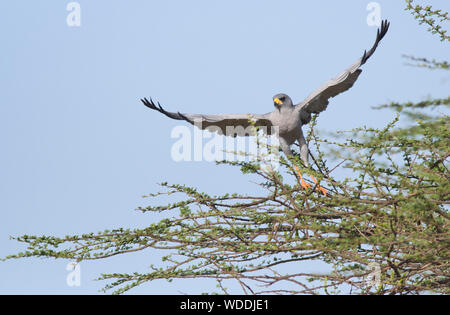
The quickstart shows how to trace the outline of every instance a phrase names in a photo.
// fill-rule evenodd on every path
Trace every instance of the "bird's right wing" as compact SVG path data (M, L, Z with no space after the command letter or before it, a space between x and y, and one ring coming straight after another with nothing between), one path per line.
M362 57L357 60L349 67L340 74L326 83L308 96L304 101L296 105L297 108L300 112L303 125L310 121L312 113L319 113L325 110L329 102L329 99L351 88L362 71L360 68L371 56L375 51L378 45L378 44L385 35L388 30L390 23L386 20L381 22L381 27L377 30L377 34L375 42L371 49L369 51L365 51Z
M253 135L254 127L257 127L265 133L271 136L272 132L272 123L270 119L270 113L262 115L252 114L217 114L213 115L193 114L185 114L178 112L169 112L163 109L159 102L157 106L150 98L150 101L145 98L141 100L145 106L158 111L170 118L177 120L184 120L199 128L225 135L234 137L239 136L246 136Z

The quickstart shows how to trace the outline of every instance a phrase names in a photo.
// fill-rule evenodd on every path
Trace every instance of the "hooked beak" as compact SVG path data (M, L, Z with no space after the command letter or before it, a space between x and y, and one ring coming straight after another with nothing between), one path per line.
M274 98L274 103L278 105L282 105L284 103L278 98Z

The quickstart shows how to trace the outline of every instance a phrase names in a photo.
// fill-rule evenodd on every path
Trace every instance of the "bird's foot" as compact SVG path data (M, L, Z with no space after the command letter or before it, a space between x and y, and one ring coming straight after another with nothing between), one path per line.
M297 166L296 169L296 170L299 176L301 187L306 190L311 187L311 185L305 182Z
M318 186L317 190L318 189L321 193L322 192L324 196L327 196L328 190L322 187Z
M311 185L307 183L303 180L303 179L302 177L300 181L301 183L301 187L306 190L309 188L311 188Z
M327 196L328 190L318 185L317 181L312 175L311 177L312 179L317 186L317 189L325 196Z

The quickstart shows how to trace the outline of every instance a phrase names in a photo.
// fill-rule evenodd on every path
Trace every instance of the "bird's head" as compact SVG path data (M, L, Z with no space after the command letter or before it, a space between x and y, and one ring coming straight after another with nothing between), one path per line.
M288 107L293 106L292 100L291 99L288 95L281 93L279 94L278 94L273 97L274 105L279 111L282 107Z

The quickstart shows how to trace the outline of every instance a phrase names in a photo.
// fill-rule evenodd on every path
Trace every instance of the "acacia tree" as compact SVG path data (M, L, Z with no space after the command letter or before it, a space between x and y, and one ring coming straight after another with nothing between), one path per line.
M188 186L162 183L163 191L147 196L154 199L161 195L179 196L179 201L161 206L139 207L143 214L166 213L166 218L141 229L118 229L86 234L61 237L24 235L13 239L26 244L28 249L5 259L32 257L62 258L79 261L104 259L116 255L148 250L167 251L159 267L152 265L148 273L104 274L98 278L108 282L103 290L119 294L152 280L198 278L215 279L222 293L230 293L225 284L228 280L237 281L244 293L256 294L267 293L308 294L323 293L390 294L449 293L450 281L449 267L450 245L448 204L450 191L448 165L450 135L449 116L418 110L450 105L450 97L417 102L393 103L377 106L374 110L389 108L398 112L397 117L382 129L363 127L322 139L317 132L315 118L310 124L307 140L317 153L312 169L303 167L297 154L292 160L281 159L281 169L277 171L265 171L255 162L221 162L241 168L243 174L256 175L265 193L253 196L241 194L210 195ZM317 192L317 187L304 191L298 181L296 167L303 172L313 175L330 191L326 197ZM448 70L448 63L424 58L408 57L415 65L435 69ZM331 268L325 273L302 271L301 263L324 261ZM324 156L337 159L332 168ZM408 117L410 122L406 125L399 122L402 117ZM336 169L346 169L345 176L336 174Z

